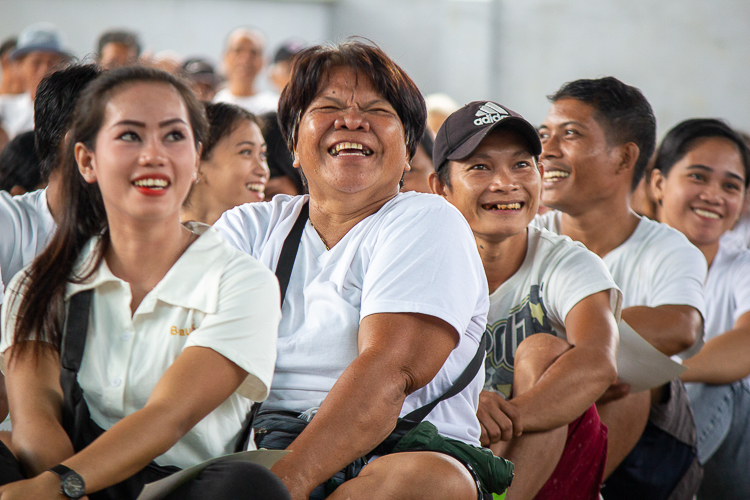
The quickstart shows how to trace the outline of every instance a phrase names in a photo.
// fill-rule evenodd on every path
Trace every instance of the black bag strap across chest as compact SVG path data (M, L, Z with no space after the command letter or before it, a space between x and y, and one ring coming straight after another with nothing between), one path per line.
M275 273L279 282L282 307L284 301L289 282L303 232L306 223L309 218L309 203L305 203L302 208L290 232L285 239L278 261Z
M400 420L397 429L411 427L420 422L441 402L450 398L464 390L471 382L483 367L487 346L487 335L485 334L481 339L477 350L473 358L459 377L449 389L439 397L433 401L412 411ZM290 278L305 225L309 217L309 203L305 203L302 208L298 217L286 238L282 247L275 273L279 281L281 294L281 304L283 305Z
M77 378L83 358L94 291L88 290L77 293L70 298L60 355L61 366L60 381L64 396L62 419L62 425L70 439L75 452L79 452L105 432L91 419L88 407L83 396L83 391L78 382ZM161 466L152 462L135 474L119 483L89 495L90 500L118 500L135 499L146 484L163 478L181 469L173 466Z
M63 426L73 442L74 447L77 451L77 441L81 439L81 424L76 425L76 408L82 400L83 392L77 380L85 348L89 317L94 290L86 290L72 296L69 303L60 353L61 368L60 381L64 396L63 417Z

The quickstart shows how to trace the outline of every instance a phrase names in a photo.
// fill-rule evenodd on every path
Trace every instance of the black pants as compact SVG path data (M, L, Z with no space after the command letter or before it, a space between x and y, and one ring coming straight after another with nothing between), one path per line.
M233 500L237 499L280 500L289 500L290 496L286 488L278 478L267 469L261 466L247 462L220 462L208 466L194 479L184 484L164 499L167 500ZM0 485L6 484L25 479L21 466L13 453L0 441ZM92 500L96 498L96 493L89 496Z

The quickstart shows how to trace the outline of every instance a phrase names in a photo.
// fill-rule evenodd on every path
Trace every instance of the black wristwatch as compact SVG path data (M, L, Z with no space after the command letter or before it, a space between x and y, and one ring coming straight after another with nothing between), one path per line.
M71 469L61 464L60 464L49 469L49 471L59 476L61 484L60 491L67 499L77 500L83 498L85 495L85 483L82 477L77 473Z

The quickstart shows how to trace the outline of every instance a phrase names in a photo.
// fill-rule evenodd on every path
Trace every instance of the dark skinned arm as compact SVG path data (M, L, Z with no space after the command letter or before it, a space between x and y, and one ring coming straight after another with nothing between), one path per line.
M636 306L627 308L622 311L622 319L659 351L670 356L690 348L701 333L703 326L703 320L699 312L694 307L683 305L664 305L656 307ZM623 398L631 392L627 384L616 383L610 387L597 403L602 404ZM654 398L659 399L655 392Z
M426 315L406 313L392 314L372 314L362 320L359 330L359 355L343 372L323 402L314 419L288 448L293 452L280 460L272 469L290 490L293 500L306 500L313 489L328 479L353 460L369 452L387 437L394 428L406 397L432 380L457 344L458 336L454 328L438 318Z
M490 443L508 439L519 432L508 432L509 421L502 421L504 414L510 418L504 406L511 405L516 408L523 424L522 432L534 432L550 430L570 423L592 405L616 379L616 350L619 337L614 316L611 310L608 291L602 291L585 298L572 308L565 319L565 323L568 340L572 347L559 356L546 370L531 389L507 402L498 401L501 397L491 398L486 394L480 398L480 409L478 416L482 425L489 433ZM499 427L503 430L498 433L495 427Z
M12 442L13 450L28 476L34 476L72 456L74 452L71 442L61 424L62 415L63 395L59 382L60 374L59 354L48 343L40 343L39 357L35 359L31 347L15 355L16 348L12 347L5 351L6 367L6 387L11 410L11 419L13 423Z
M700 314L695 308L685 305L663 305L655 307L637 306L627 308L622 311L622 319L659 351L670 356L688 350L700 335L703 327L703 320Z
M750 312L742 315L735 323L733 329L709 340L696 355L682 363L689 369L681 375L682 382L697 382L709 384L729 384L750 375L750 327Z

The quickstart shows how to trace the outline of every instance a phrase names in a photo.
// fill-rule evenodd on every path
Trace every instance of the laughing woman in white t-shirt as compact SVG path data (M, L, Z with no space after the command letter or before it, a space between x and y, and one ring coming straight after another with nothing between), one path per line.
M167 73L137 66L109 72L90 84L81 100L68 144L64 188L69 202L56 235L45 252L9 284L3 316L2 356L13 424L11 449L0 448L0 499L56 498L135 499L144 483L243 447L243 425L254 401L264 400L272 377L279 312L278 287L272 274L256 261L231 248L207 225L179 223L180 208L195 177L206 126L202 108L186 86ZM288 498L288 494L275 476L258 466L237 463L207 467L199 476L169 495L170 499L217 498Z
M411 79L376 46L351 41L341 45L311 47L297 55L291 81L280 98L279 123L309 188L309 196L276 195L270 203L246 204L226 212L215 225L231 243L276 270L283 244L301 214L303 227L282 311L276 372L265 410L316 414L288 449L293 450L272 468L288 486L295 500L307 499L311 492L348 464L372 451L396 426L397 418L434 401L448 390L479 351L488 305L486 277L469 227L459 212L438 196L418 193L399 193L399 184L425 128L426 112L421 94ZM467 467L454 457L433 451L395 453L371 460L360 475L343 483L330 498L419 498L473 500L489 492L478 491L473 467ZM461 392L437 405L426 418L443 436L479 447L480 428L475 413L484 377L480 369ZM309 220L303 217L309 206Z
M731 229L740 215L750 176L750 152L740 137L723 122L713 119L691 119L678 124L665 137L657 153L651 184L657 203L657 218L682 232L703 252L709 266L705 287L706 308L705 329L706 343L697 355L683 362L689 369L680 377L688 384L687 388L694 411L698 437L698 455L705 468L699 498L745 499L750 489L750 387L746 379L750 371L750 251L725 246L719 242L722 234Z

